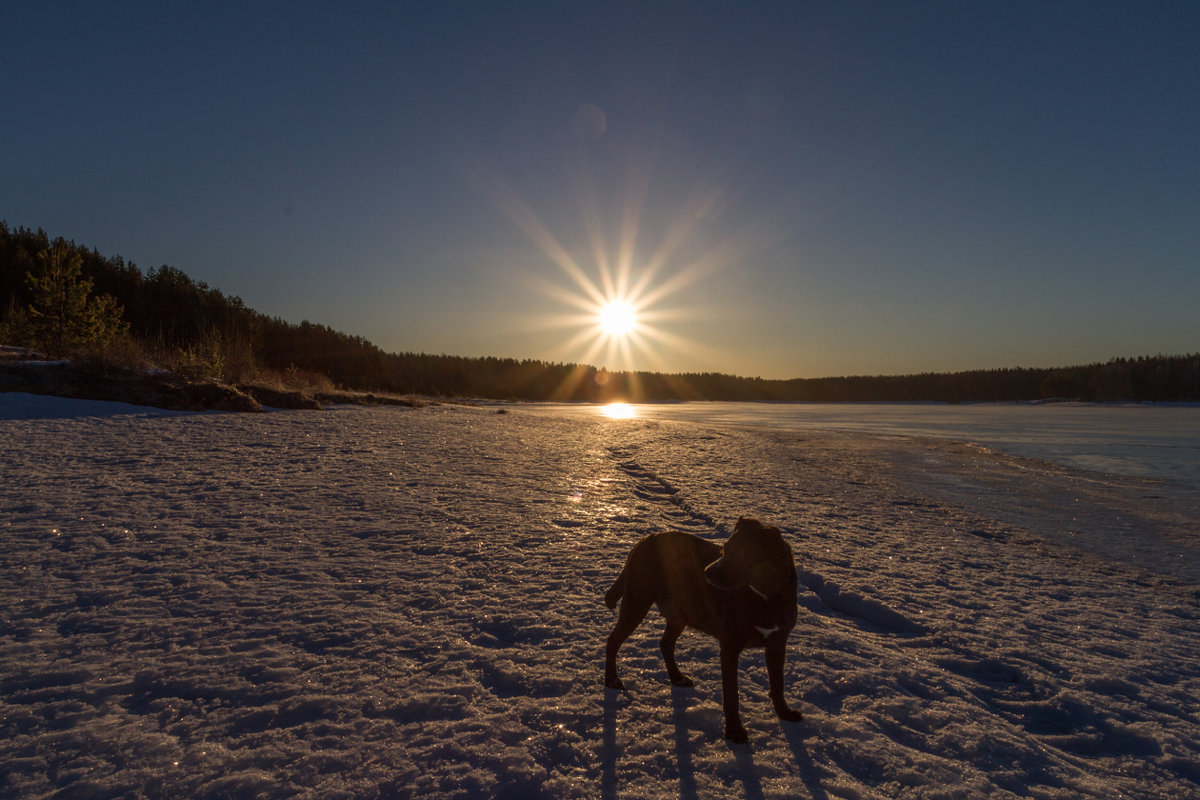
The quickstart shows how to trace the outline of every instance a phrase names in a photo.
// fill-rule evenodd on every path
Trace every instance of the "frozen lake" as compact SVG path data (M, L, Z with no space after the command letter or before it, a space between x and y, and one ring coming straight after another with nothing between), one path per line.
M795 431L819 429L937 438L969 442L1025 458L1034 458L1074 468L1167 481L1200 492L1200 406L1054 404L787 404L699 402L695 403L634 405L631 410L639 418L687 421L713 425L745 425ZM575 406L576 413L603 413L605 406Z

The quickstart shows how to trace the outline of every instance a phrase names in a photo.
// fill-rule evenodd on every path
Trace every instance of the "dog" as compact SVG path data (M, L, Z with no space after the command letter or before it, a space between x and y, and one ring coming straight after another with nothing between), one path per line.
M610 610L622 601L617 621L607 641L604 684L611 689L625 688L617 674L616 655L623 642L640 625L651 606L656 603L667 624L660 645L670 682L675 686L690 687L695 683L678 669L674 655L676 640L686 627L713 635L719 641L725 737L738 744L749 739L740 718L737 675L739 655L745 647L764 646L770 697L779 719L792 722L802 720L802 714L789 708L784 698L783 669L787 637L797 620L797 575L791 550L777 528L764 526L756 519L740 518L724 547L683 532L668 531L649 535L634 546L620 575L604 597Z

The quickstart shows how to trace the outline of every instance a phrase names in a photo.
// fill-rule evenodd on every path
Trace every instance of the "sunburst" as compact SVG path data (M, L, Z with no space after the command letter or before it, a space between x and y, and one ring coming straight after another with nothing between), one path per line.
M672 305L682 290L715 272L742 261L758 242L763 230L748 229L704 249L701 257L682 257L684 250L693 250L698 226L712 219L713 187L694 192L682 204L648 257L639 256L642 199L647 195L646 187L634 181L617 213L620 219L616 237L607 236L611 228L597 208L593 187L583 178L585 170L572 171L582 212L580 221L592 248L584 257L575 256L501 176L476 162L473 171L481 186L568 279L567 285L536 274L527 276L533 288L562 303L565 308L526 321L534 328L565 331L556 348L560 359L582 365L571 381L583 380L588 364L614 371L648 370L669 373L682 371L671 363L673 356L684 356L693 363L707 348L670 330L673 324L695 320L699 313ZM574 386L563 386L560 397L574 396Z

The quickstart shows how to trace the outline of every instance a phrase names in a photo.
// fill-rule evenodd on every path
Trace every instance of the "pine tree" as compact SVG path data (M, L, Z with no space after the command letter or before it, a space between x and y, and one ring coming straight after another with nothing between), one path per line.
M37 254L39 273L26 272L26 283L32 295L32 301L28 307L29 319L36 344L54 354L61 355L76 346L109 339L127 333L128 327L122 317L123 309L110 294L91 298L92 280L82 276L82 260L77 250L60 238Z

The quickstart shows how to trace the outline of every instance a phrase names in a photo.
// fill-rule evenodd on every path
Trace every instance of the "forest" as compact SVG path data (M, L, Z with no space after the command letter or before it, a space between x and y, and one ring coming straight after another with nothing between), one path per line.
M326 380L342 389L505 400L577 402L658 402L696 400L792 402L967 402L1056 400L1165 402L1200 402L1200 354L1112 359L1106 363L1056 368L1016 368L894 376L862 376L775 380L710 373L676 374L606 371L592 366L495 357L475 358L423 353L387 353L366 339L308 321L293 323L257 312L240 300L166 265L144 271L118 256L107 257L72 241L0 222L0 344L31 347L56 356L70 356L82 349L134 353L146 359L187 367L230 382L248 381L263 373Z

